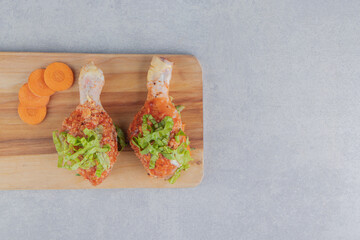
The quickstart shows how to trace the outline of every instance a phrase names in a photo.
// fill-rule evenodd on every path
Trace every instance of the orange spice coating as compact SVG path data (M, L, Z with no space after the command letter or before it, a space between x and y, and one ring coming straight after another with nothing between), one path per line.
M97 105L92 101L87 101L83 104L78 105L76 109L72 112L70 116L64 120L61 131L66 131L70 134L76 137L77 136L83 137L85 136L83 132L84 128L93 129L102 124L103 128L102 138L100 142L103 145L110 144L110 150L107 154L110 160L110 168L102 173L101 177L98 178L95 174L96 170L96 166L88 169L83 169L79 168L76 173L78 173L90 181L92 185L96 186L102 182L109 174L113 166L116 161L118 153L117 142L117 136L116 131L111 118L102 107Z
M139 148L132 143L131 139L136 136L140 133L142 133L142 121L143 115L151 114L158 123L166 116L171 116L174 122L173 129L170 136L169 146L175 149L182 143L186 141L186 138L182 136L180 138L180 142L178 143L175 141L174 136L180 129L184 131L184 125L181 120L180 115L173 104L166 98L155 98L150 100L147 100L145 104L141 109L135 116L133 121L130 125L128 135L131 146L135 152L136 156L140 159L142 163L149 175L153 177L168 178L172 176L178 167L174 165L166 158L161 154L159 154L159 158L156 162L154 169L149 169L151 154L142 155Z

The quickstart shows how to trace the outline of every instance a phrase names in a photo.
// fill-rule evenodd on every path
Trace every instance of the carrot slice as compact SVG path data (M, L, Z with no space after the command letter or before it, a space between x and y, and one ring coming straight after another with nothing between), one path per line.
M46 85L50 88L55 91L60 91L65 90L71 87L73 83L74 79L74 76L72 71L69 66L63 63L59 62L55 62L49 65L48 65L46 69L44 74L44 78Z
M47 86L44 80L44 75L45 69L37 69L31 73L28 79L28 86L29 88L35 95L40 96L50 96L56 92L54 91Z
M47 111L47 109L45 106L36 108L32 107L27 107L20 103L18 106L18 113L23 122L33 125L35 125L41 123L44 119L46 115Z
M45 106L48 104L50 97L48 96L43 96L41 97L37 96L31 92L29 88L27 83L20 88L19 93L19 100L21 104L25 106L34 108L35 107L40 107Z

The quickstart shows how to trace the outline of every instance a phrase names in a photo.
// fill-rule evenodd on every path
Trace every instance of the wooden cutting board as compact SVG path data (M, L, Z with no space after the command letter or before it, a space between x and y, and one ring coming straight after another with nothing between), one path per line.
M0 189L71 189L94 188L167 188L194 187L201 182L203 175L203 112L202 89L202 72L200 64L194 56L186 55L161 55L175 63L170 88L170 95L174 97L174 103L185 105L186 109L182 113L182 119L186 125L185 129L191 141L191 147L196 148L191 152L194 159L189 170L183 173L175 184L170 184L165 180L149 178L140 162L129 147L120 153L112 171L107 179L100 186L94 187L80 176L76 176L74 171L57 168L57 155L52 140L52 131L61 127L63 119L71 113L79 103L78 82L79 69L91 60L104 71L105 83L101 97L102 105L116 124L126 131L134 116L145 101L147 92L146 85L146 77L152 55L106 54L54 53L38 53L4 52L0 55ZM18 116L17 111L19 89L27 80L30 73L37 68L45 68L49 64L56 61L64 62L73 69L76 81L70 89L56 93L51 97L46 118L41 124L33 126L23 123Z

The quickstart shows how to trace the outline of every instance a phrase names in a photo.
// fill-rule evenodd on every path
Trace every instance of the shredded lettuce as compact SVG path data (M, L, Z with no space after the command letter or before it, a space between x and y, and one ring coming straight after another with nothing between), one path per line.
M59 135L57 130L53 132L53 139L56 149L58 153L58 167L67 169L71 170L75 170L79 168L86 169L96 166L96 176L100 177L102 173L106 170L110 168L110 161L109 157L106 152L110 151L110 145L107 144L102 147L100 143L102 136L103 127L101 125L93 130L85 129L83 131L86 137L75 137L70 134L66 132L61 132Z
M180 144L180 145L177 149L173 149L168 146L170 138L170 134L173 128L174 124L172 117L166 116L161 122L157 122L152 115L148 114L143 116L142 129L142 133L137 136L132 138L132 143L140 149L140 153L144 155L147 154L151 154L149 169L154 169L160 153L166 158L170 160L176 160L180 165L180 166L175 173L169 180L170 183L175 183L179 176L181 171L189 168L189 163L192 159L190 155L189 146L189 139L184 132L180 129L174 136L175 139L179 144L180 140L180 136L186 136L186 141Z
M186 136L186 134L180 129L178 133L175 135L175 139L178 144L180 140L180 136Z
M180 177L180 173L183 171L187 170L190 166L188 163L184 165L183 165L176 170L173 176L169 179L169 183L174 184L179 177Z
M126 140L125 135L121 128L115 125L114 125L116 129L117 135L118 147L118 151L122 151L125 147L127 145L125 140L125 138Z
M185 108L185 106L183 105L179 105L175 106L176 109L180 114L182 110L183 111Z

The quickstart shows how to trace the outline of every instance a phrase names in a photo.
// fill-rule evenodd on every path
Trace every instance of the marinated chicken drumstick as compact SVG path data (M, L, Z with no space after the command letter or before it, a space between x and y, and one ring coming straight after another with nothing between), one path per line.
M181 171L189 168L189 163L192 159L190 153L189 139L184 132L184 125L181 119L180 108L175 106L169 96L169 87L172 71L173 63L161 57L153 57L147 77L147 84L148 92L147 99L144 105L136 115L129 128L129 134L130 144L150 176L168 179L170 183L174 183L179 176Z
M54 143L59 156L58 167L74 170L88 180L94 185L100 184L109 174L116 160L118 154L117 141L117 135L115 127L112 120L102 106L100 100L100 96L102 88L105 82L103 72L91 62L83 67L80 72L79 81L80 103L67 119L66 118L63 122L60 134L58 136L56 130L53 134Z

